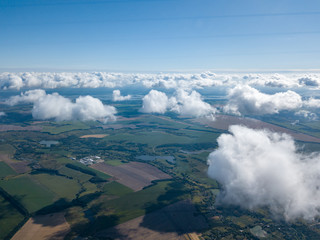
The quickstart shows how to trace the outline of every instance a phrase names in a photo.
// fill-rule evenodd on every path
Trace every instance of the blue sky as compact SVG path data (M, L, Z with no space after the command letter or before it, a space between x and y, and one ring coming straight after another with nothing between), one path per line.
M320 0L314 0L199 0L52 0L42 1L36 0L0 0L0 71L90 71L94 70L113 71L179 71L228 70L251 71L255 70L320 69Z

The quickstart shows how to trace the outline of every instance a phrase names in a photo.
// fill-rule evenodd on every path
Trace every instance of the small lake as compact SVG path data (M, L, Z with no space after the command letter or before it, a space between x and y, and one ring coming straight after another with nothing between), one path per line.
M45 147L51 147L51 145L55 145L59 143L58 141L50 140L43 140L39 142L40 144L45 145L47 146Z
M136 159L146 161L155 161L157 159L161 159L165 160L170 163L174 164L175 162L175 158L172 156L157 156L143 155L139 155L141 156L137 156Z

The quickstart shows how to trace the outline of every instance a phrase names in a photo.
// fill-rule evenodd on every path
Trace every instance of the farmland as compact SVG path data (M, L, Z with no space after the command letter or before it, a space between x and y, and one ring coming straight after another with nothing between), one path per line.
M126 164L122 164L118 166L111 166L104 163L98 163L90 166L95 169L106 173L110 175L115 177L116 181L134 190L134 191L138 191L145 187L150 185L154 180L168 179L172 178L170 176L162 172L156 168L150 165L143 163L135 162L131 162Z
M206 239L236 238L241 239L253 239L255 235L267 232L267 237L290 236L299 228L298 238L320 234L316 228L305 223L290 226L273 220L267 210L247 211L241 209L216 206L214 203L221 186L214 180L207 177L207 157L217 146L216 140L221 134L226 132L229 125L247 120L234 117L218 116L215 124L176 116L171 114L163 116L142 114L135 111L139 108L135 101L124 105L119 104L119 110L124 116L118 118L117 122L106 123L102 122L65 122L34 121L27 114L29 106L24 106L24 114L18 113L11 119L0 119L6 125L21 126L15 129L7 128L0 132L0 186L8 197L1 199L1 209L9 209L3 216L7 224L1 234L0 239L12 237L17 230L22 229L16 236L25 235L26 229L33 229L54 234L61 231L69 239L95 236L97 239L112 236L119 239L127 237L134 239L142 235L155 239ZM273 126L272 131L282 128L283 132L291 133L306 147L301 150L319 149L317 134L310 131L306 127L299 131L304 125L317 130L317 124L303 123L297 126L273 123L267 119L259 119L263 126ZM101 159L101 163L81 163L80 159L87 159L95 155ZM49 226L53 219L49 216L57 216L63 228ZM41 141L58 142L58 144L41 145ZM138 156L149 156L144 159ZM48 224L40 224L48 220ZM9 111L16 111L14 107ZM164 156L170 156L170 160Z

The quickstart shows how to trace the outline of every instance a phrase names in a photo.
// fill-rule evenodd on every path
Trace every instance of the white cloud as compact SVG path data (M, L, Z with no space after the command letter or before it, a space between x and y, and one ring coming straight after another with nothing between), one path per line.
M205 102L201 99L201 95L197 92L193 90L190 94L186 91L182 90L178 90L176 93L176 96L171 98L172 105L171 107L171 111L175 111L181 115L186 116L197 117L213 115L216 111L216 109L214 108L209 104Z
M39 89L34 89L36 90L30 90L20 94L20 95L11 97L7 100L6 101L7 104L12 106L21 103L33 103L39 99L40 98L45 96L46 94L47 93L43 90Z
M57 93L50 94L46 94L44 90L31 90L24 93L19 96L15 96L8 99L7 104L14 105L21 103L33 103L32 115L36 119L46 120L47 119L53 119L57 121L72 120L88 121L89 120L101 120L105 122L108 120L115 120L115 116L116 110L113 106L104 105L99 99L89 96L80 96L73 102L69 99L62 96Z
M167 111L172 111L177 113L183 116L192 117L211 116L213 119L213 114L217 111L211 105L205 102L201 99L201 95L197 92L193 91L190 93L181 89L176 91L175 95L169 98L167 96L165 93L155 90L151 90L143 99L143 103L142 107L140 111L146 113L159 113L163 114Z
M289 90L285 92L281 92L271 95L262 93L256 89L246 85L239 85L234 88L229 90L228 97L228 102L224 108L225 112L239 115L252 114L273 114L278 113L283 110L294 110L302 107L303 103L301 96L295 92Z
M215 74L209 71L200 73L160 73L156 74L134 73L84 72L75 73L67 72L61 72L57 73L47 72L33 72L11 73L8 72L0 73L0 88L5 89L38 88L60 88L64 87L81 88L96 88L100 87L117 88L130 85L134 85L143 86L147 88L151 88L162 87L168 89L183 89L187 90L217 86L234 86L238 84L246 84L252 86L264 86L273 87L292 88L301 87L320 88L320 73L296 73L280 74L276 73L244 74L232 74L228 73L222 74Z
M273 214L284 217L287 220L293 220L301 217L308 220L312 220L320 214L320 157L319 153L315 153L308 155L298 153L293 140L289 135L269 132L265 130L255 130L240 126L231 126L229 130L231 134L222 134L218 139L218 149L211 153L208 158L208 162L209 166L208 173L210 177L215 179L222 184L222 191L218 197L217 201L224 204L228 204L237 205L249 209L254 209L260 207L268 207Z
M146 113L160 113L162 114L166 112L168 107L169 102L168 98L165 93L156 90L152 90L145 96L144 96L142 100L143 100L142 108L140 110L141 112Z
M123 96L121 96L121 94L120 90L114 90L113 93L113 101L122 101L129 100L131 99L131 95Z
M0 112L0 117L6 116L5 112Z

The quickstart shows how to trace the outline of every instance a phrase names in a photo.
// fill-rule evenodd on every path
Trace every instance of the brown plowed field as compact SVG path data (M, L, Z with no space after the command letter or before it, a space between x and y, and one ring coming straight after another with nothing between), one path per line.
M138 191L151 184L153 180L169 179L172 177L167 174L163 172L155 167L145 163L137 162L131 162L126 164L122 164L118 166L112 166L105 163L99 163L91 165L91 167L102 172L103 172L116 178L116 181L134 190L134 191Z
M60 212L61 213L57 213L40 216L33 217L29 219L19 231L15 234L11 240L60 240L64 239L65 235L69 232L70 228L64 217L64 213Z

